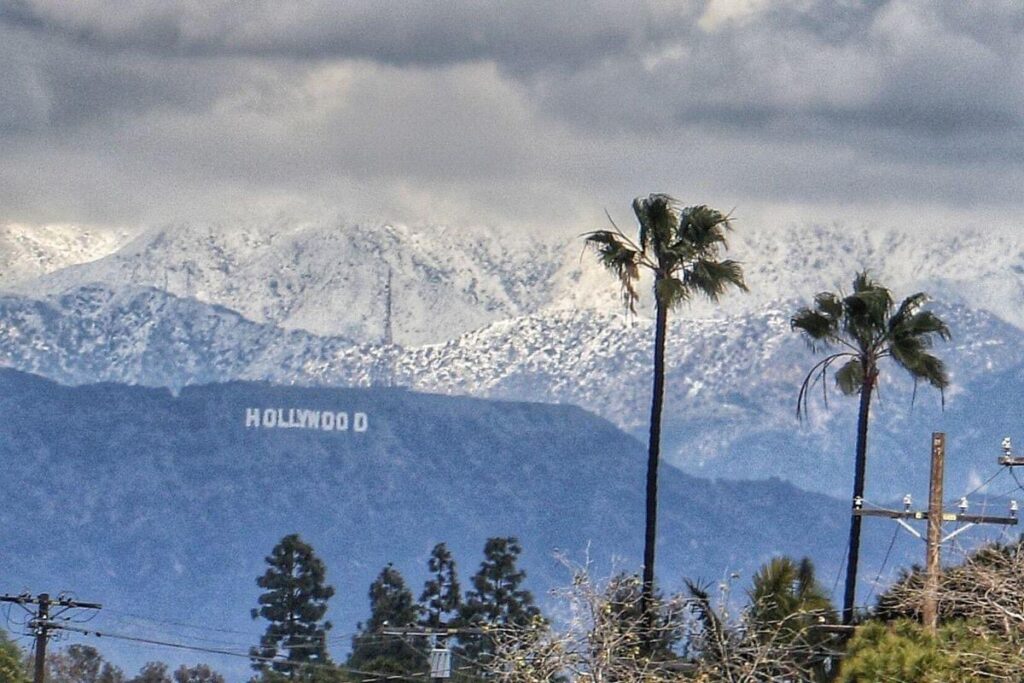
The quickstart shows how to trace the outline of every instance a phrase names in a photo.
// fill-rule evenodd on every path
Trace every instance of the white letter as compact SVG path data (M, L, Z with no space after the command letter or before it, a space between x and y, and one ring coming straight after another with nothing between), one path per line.
M259 427L260 421L260 410L257 408L247 408L245 414L245 428L254 427Z
M320 424L320 411L307 411L308 418L307 423L307 427L313 429L318 429Z
M276 426L276 421L277 415L275 410L271 409L267 409L263 411L263 426L268 428Z
M330 411L322 413L321 424L321 428L326 431L332 431L334 428L334 414Z
M303 428L307 427L307 420L309 415L309 411L304 409L299 409L297 412L298 422L297 426Z
M349 426L349 420L347 412L338 412L336 415L336 431L347 431Z
M366 413L358 412L354 414L354 432L365 432L368 428L368 417Z

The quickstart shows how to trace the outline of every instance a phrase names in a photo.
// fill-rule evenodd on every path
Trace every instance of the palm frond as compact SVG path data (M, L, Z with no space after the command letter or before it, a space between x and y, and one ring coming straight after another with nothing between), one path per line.
M865 331L870 329L873 335L886 330L886 325L892 306L892 300L891 293L885 287L877 287L872 289L865 289L849 295L843 300L846 316L852 324L853 328Z
M699 259L683 272L683 283L689 291L698 291L712 301L717 302L730 285L743 291L747 291L741 265L733 260L716 261L707 259Z
M814 385L820 382L822 387L822 395L823 401L827 408L828 402L826 376L832 364L843 358L856 358L855 354L845 351L830 355L815 364L803 379L798 394L796 414L798 419L802 420L807 411L810 391Z
M949 386L949 378L944 362L932 354L922 351L906 357L898 355L894 350L892 356L893 360L907 371L916 380L923 380L933 387L942 390Z
M705 253L716 250L719 245L727 248L726 232L732 229L728 217L720 212L705 205L686 207L682 212L677 237L675 243L688 245L698 253Z
M835 381L837 386L843 394L847 396L857 394L862 390L864 377L864 369L860 358L852 358L835 372Z
M664 276L656 278L655 286L655 293L658 300L670 310L690 298L690 288L676 277L667 277Z
M631 312L635 313L636 302L639 297L636 287L636 283L639 278L639 266L640 254L617 233L606 230L600 230L585 234L586 244L595 250L602 265L613 272L619 280L625 304Z
M804 338L813 352L817 352L823 347L831 346L838 341L839 323L839 318L829 312L805 307L799 310L790 320L791 329L804 331Z
M814 300L816 309L822 314L837 322L843 313L843 304L841 298L837 295L831 292L821 292L815 296Z
M923 292L918 292L905 298L890 319L889 324L891 330L895 329L902 325L905 321L913 316L927 300L927 295Z
M718 662L724 662L726 658L725 648L731 639L728 627L723 621L712 604L710 595L707 588L689 579L683 579L691 598L690 604L703 631L702 641L705 648L704 655Z
M658 251L671 243L673 235L679 223L679 202L667 194L655 193L645 197L636 197L633 202L633 209L639 225L639 236L641 249L645 252L649 250Z
M890 332L894 338L907 336L911 336L921 339L926 348L932 346L932 337L937 336L947 342L951 339L951 333L945 322L931 311L919 311L898 321L890 322Z

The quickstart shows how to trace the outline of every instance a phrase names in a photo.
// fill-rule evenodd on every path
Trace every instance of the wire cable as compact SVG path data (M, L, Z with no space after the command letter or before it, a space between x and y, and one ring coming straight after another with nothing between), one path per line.
M103 637L149 645L235 657L271 664L276 663L285 663L289 660L265 657L221 648L213 648L130 635L71 626L58 625L53 628L79 633L88 636ZM427 673L414 673L397 676L383 672L365 671L331 664L312 663L302 665L339 671L362 676L370 676L376 678L364 679L359 683L367 683L398 678L425 677Z
M963 498L967 498L987 486L1002 474L1003 474L1006 469L1011 469L1004 466L1000 466L995 473L969 491L960 496L956 496L946 500L944 504L954 504Z
M868 603L873 596L876 588L878 585L882 574L886 567L900 531L900 525L894 525L893 534L882 562L877 574L871 585L871 589L862 604L862 607L868 607Z
M845 566L849 550L848 545L844 544L844 553L843 558L840 563L837 569L836 576L833 585L831 593L835 595L842 572L844 566Z

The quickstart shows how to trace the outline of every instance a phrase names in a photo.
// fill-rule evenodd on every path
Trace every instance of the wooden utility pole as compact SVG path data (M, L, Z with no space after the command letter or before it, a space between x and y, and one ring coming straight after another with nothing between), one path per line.
M940 548L942 533L943 482L945 451L945 435L941 433L933 433L932 438L927 537L926 542L926 581L922 611L923 626L934 635L937 628L938 618L938 592L941 567Z
M45 683L46 649L50 631L62 627L51 619L70 609L92 609L97 610L103 607L97 603L87 603L59 597L55 600L51 599L49 594L43 593L34 597L28 594L15 596L7 595L0 595L0 601L19 605L33 616L29 623L35 637L35 650L33 683ZM51 615L51 607L64 608L55 615ZM34 605L38 608L33 612L26 605Z
M938 593L941 571L941 544L978 524L1014 525L1018 523L1016 501L1011 501L1010 516L980 515L967 514L967 498L961 500L958 513L942 512L945 447L945 433L932 433L929 502L928 511L914 511L910 509L910 495L904 498L904 510L876 509L863 509L863 499L855 499L853 515L862 517L867 516L887 517L893 519L913 535L926 541L926 569L924 602L922 608L922 621L926 629L932 633L936 631L938 620ZM926 536L922 535L904 520L928 520ZM942 524L947 521L965 524L946 536L942 536Z
M38 596L38 608L35 629L36 636L35 649L34 683L45 683L45 658L49 631L48 627L50 599L48 594L44 593Z

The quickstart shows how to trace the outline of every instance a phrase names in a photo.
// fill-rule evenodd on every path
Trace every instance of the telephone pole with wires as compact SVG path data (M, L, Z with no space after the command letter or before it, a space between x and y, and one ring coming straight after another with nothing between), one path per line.
M26 594L14 596L8 595L0 595L0 602L17 604L27 611L33 618L27 623L35 638L34 676L33 683L45 683L45 668L47 643L52 630L64 628L55 619L70 609L83 609L98 610L102 608L101 604L82 602L59 596L53 600L48 593L42 593L36 596ZM51 608L60 608L58 612L51 614ZM35 606L35 611L29 608L28 604Z
M1018 523L1018 506L1016 500L1010 503L1009 516L977 515L967 513L969 505L966 496L962 497L958 505L958 513L943 512L943 486L946 438L944 433L932 433L929 497L928 509L924 511L911 510L912 500L909 494L903 498L904 510L878 509L866 509L862 498L855 498L853 514L860 517L874 516L891 518L913 535L926 542L926 564L924 602L922 606L922 620L926 629L934 635L938 621L938 597L941 566L941 545L978 524L1014 525ZM905 520L927 520L926 536L919 532ZM943 537L942 531L943 522L956 522L964 525ZM1004 439L1004 453L1008 444Z

